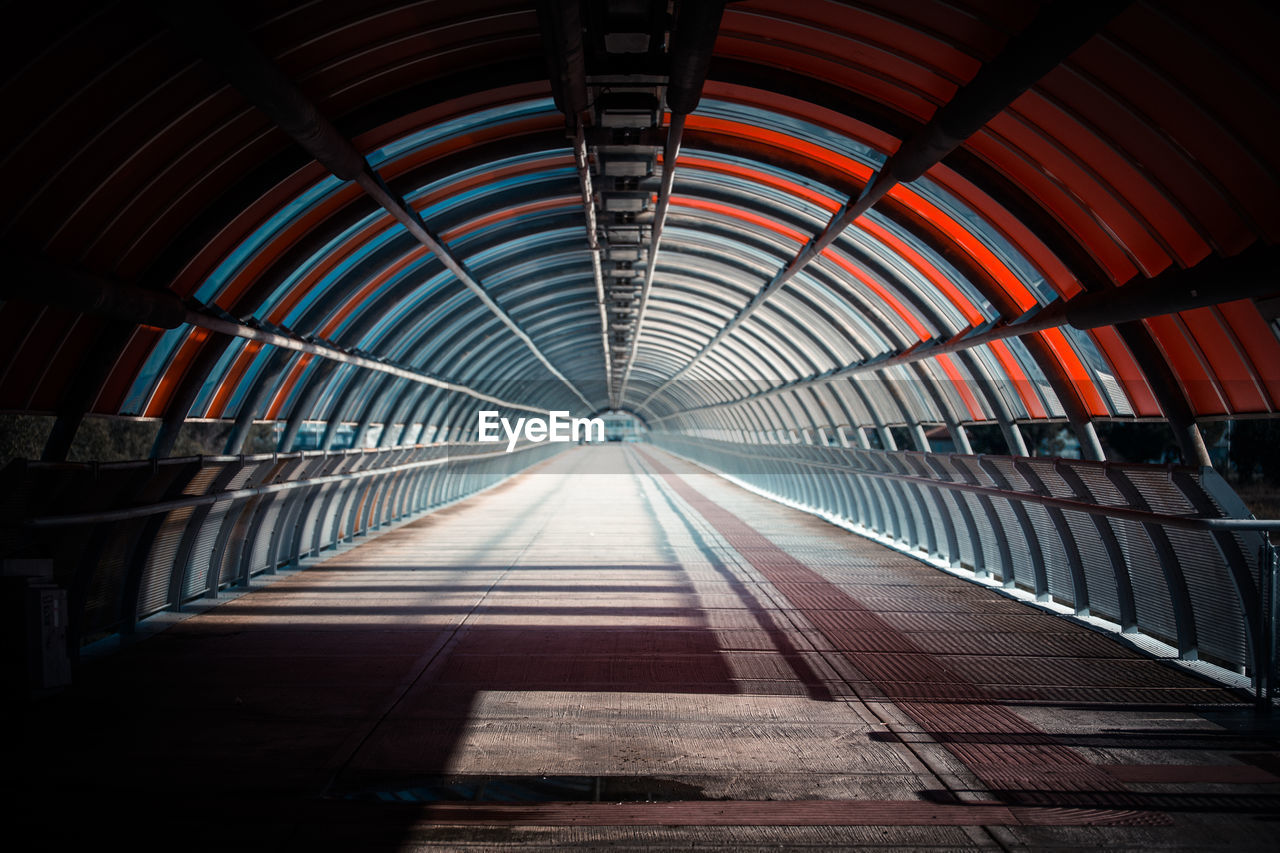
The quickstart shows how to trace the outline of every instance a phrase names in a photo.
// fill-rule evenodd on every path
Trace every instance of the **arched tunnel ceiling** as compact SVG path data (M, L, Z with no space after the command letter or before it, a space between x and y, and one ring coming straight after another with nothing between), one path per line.
M999 69L1055 7L998 0L894 3L751 0L725 5L697 107L679 118L683 134L629 189L641 208L628 218L585 200L577 157L602 193L610 143L663 145L676 114L660 108L657 129L613 131L588 114L579 144L549 79L559 59L533 3L247 3L46 7L6 34L0 170L9 279L0 316L0 409L52 413L73 426L84 413L162 418L172 431L188 418L283 421L286 444L304 422L406 425L381 441L446 438L472 429L476 408L634 410L652 427L771 432L1064 418L1207 417L1273 413L1280 403L1275 287L1280 115L1276 12L1251 1L1114 4L1082 42L917 179L899 182L848 227L827 228L946 105L961 102L985 69ZM636 278L652 282L621 303L596 280L587 216L600 238L622 222L640 233ZM323 139L326 126L365 160L335 175L295 140ZM641 5L677 40L692 4L682 0L667 20L665 3ZM588 67L609 29L584 10ZM602 282L623 266L598 245ZM660 182L672 163L669 198Z

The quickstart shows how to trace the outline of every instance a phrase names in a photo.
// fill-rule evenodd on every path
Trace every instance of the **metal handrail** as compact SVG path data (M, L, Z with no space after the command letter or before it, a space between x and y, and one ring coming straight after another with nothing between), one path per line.
M120 509L37 517L23 520L24 527L43 528L127 521L184 508L209 505L337 482L356 480L451 463L509 456L506 450L488 453L473 453L462 455L450 455L358 471L320 476L302 480L282 482L203 495L187 496L154 503ZM527 443L509 452L515 454L541 446L542 443Z
M797 456L781 460L787 463L910 483L1002 498L1142 523L1150 523L1195 530L1226 531L1280 531L1280 519L1215 518L1196 515L1176 515L1116 506L1111 506L1044 495L890 472L877 471L802 458ZM758 454L719 446L718 451L752 459L760 459Z

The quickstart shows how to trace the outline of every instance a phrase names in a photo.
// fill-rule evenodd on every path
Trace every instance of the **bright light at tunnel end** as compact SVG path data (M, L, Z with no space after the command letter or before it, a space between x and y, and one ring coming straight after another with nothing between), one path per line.
M483 443L499 443L505 439L499 433L500 426L507 444L506 452L513 452L522 435L528 442L539 443L545 441L554 442L605 441L605 424L602 418L571 418L569 411L549 411L549 418L531 417L519 417L514 423L494 410L480 410L478 414L478 440Z

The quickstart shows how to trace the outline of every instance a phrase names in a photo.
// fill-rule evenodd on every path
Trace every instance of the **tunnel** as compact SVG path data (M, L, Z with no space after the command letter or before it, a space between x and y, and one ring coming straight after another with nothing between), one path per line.
M1280 730L1275 711L1280 408L1280 13L1263 0L735 0L119 0L9 7L0 58L0 257L0 568L4 625L6 836L25 850L116 844L171 850L670 849L1274 850L1280 839Z

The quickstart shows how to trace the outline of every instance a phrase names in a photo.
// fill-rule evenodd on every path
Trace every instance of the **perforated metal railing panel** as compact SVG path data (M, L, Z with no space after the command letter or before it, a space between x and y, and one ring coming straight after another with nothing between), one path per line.
M7 532L25 553L53 555L57 582L69 590L74 634L84 642L131 627L138 619L239 584L397 520L429 510L489 487L559 452L564 445L547 443L522 445L509 453L488 445L452 444L368 451L174 459L108 465L31 463L6 469L6 488L25 496L25 516L6 519Z
M1262 532L1192 529L1186 520L1248 517L1243 505L1212 469L1093 462L1080 460L965 456L819 446L749 445L656 431L651 439L661 447L766 493L848 524L921 556L974 572L1073 608L1079 614L1099 617L1177 647L1182 658L1205 660L1248 675L1268 665L1260 619L1260 571L1269 554ZM1061 501L1070 501L1089 510L1071 508Z

